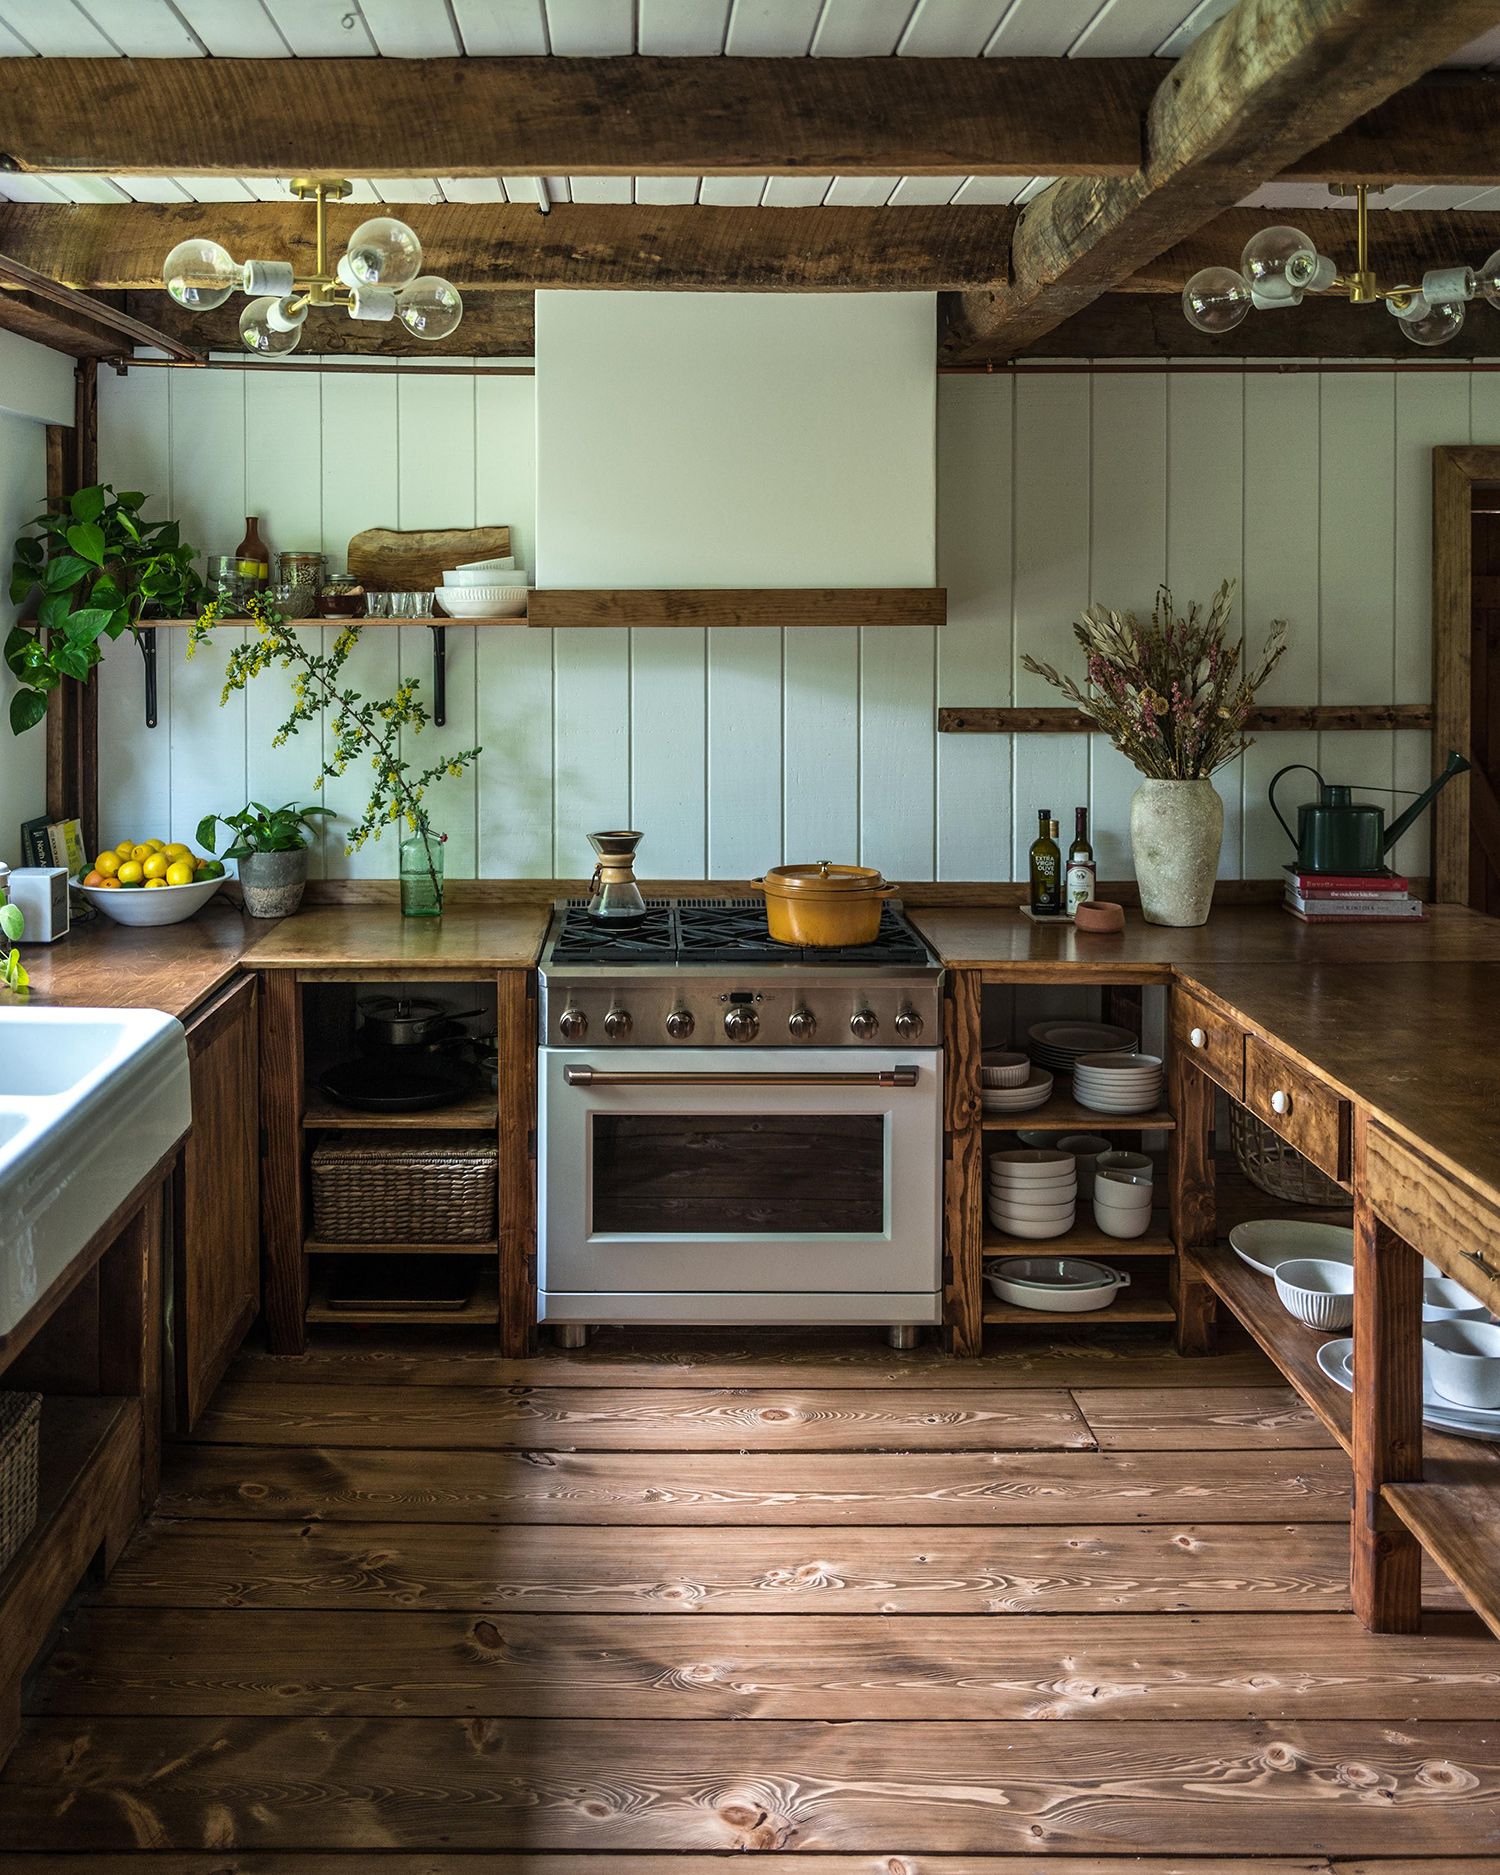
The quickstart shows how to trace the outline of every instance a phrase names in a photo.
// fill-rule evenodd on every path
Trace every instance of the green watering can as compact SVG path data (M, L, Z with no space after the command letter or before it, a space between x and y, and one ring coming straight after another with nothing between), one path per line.
M1268 791L1271 809L1296 848L1296 868L1299 872L1334 874L1379 874L1386 871L1385 856L1449 781L1470 768L1470 763L1453 750L1443 771L1387 829L1383 807L1353 802L1351 785L1327 783L1319 771L1306 764L1290 764L1273 776ZM1284 775L1298 769L1314 774L1319 784L1319 799L1298 805L1295 836L1276 803L1275 788ZM1374 792L1406 792L1402 790L1376 788Z

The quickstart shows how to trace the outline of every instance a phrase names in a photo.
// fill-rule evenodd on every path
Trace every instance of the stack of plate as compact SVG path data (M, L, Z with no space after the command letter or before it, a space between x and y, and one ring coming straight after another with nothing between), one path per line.
M1078 1104L1100 1113L1135 1114L1152 1111L1159 1103L1162 1091L1163 1065L1160 1057L1139 1053L1115 1052L1080 1056L1074 1070L1074 1098Z
M1430 1350L1424 1350L1423 1389L1423 1422L1427 1426L1463 1437L1500 1443L1500 1411L1465 1406L1443 1397L1435 1387L1431 1371ZM1324 1373L1346 1391L1353 1390L1353 1338L1324 1341L1317 1351L1318 1364Z
M987 1167L987 1213L994 1228L1019 1238L1048 1239L1065 1234L1074 1224L1076 1204L1076 1165L1072 1155L1053 1149L1021 1149L991 1154Z
M983 1111L987 1114L1003 1114L1024 1112L1042 1106L1049 1099L1053 1085L1053 1075L1034 1067L1029 1072L1027 1079L1020 1086L1000 1086L982 1085L980 1091Z
M1138 1044L1138 1037L1133 1031L1105 1023L1051 1019L1034 1024L1028 1032L1028 1052L1035 1063L1055 1073L1072 1073L1080 1056L1102 1052L1134 1049Z

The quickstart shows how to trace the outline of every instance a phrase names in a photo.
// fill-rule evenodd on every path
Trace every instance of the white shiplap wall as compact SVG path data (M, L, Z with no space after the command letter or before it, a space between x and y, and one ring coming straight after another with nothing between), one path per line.
M1055 701L1018 663L1022 651L1070 659L1070 619L1088 601L1148 607L1159 578L1188 598L1237 576L1253 643L1276 613L1292 621L1291 649L1266 695L1267 702L1423 701L1429 688L1430 449L1435 443L1500 442L1500 375L1361 373L1168 375L1075 372L943 378L939 398L939 578L950 590L947 629L559 631L450 627L448 743L483 742L478 773L448 786L438 811L454 876L575 875L587 869L586 830L614 823L645 829L644 868L654 876L746 876L777 860L859 856L898 879L1020 877L1038 806L1092 805L1102 877L1128 876L1129 766L1099 738L936 736L935 705ZM336 559L358 527L507 521L529 566L534 527L532 383L526 378L463 379L410 370L382 375L139 372L101 379L101 467L106 480L147 489L205 551L231 550L253 509L274 546L321 545ZM124 644L107 658L100 706L104 833L188 836L203 811L306 794L316 763L306 741L271 750L279 676L219 710L222 657L185 662L175 635L161 658L162 727L143 729L140 659ZM1270 735L1218 780L1227 805L1222 875L1271 877L1285 845L1264 804L1265 782L1283 762L1317 761L1333 779L1414 787L1428 774L1426 734ZM431 669L427 628L371 629L357 656L366 687ZM350 859L332 834L314 861L328 875L390 874L395 855L376 847ZM1398 862L1423 870L1425 834L1404 840ZM350 774L330 802L356 807L360 778Z

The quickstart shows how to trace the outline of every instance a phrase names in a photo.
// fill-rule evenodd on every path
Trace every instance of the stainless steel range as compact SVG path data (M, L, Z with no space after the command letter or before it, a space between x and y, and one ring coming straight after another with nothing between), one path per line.
M541 1317L575 1340L590 1323L881 1323L902 1339L918 1325L940 1321L941 965L896 906L886 905L876 942L847 950L800 950L771 941L760 901L648 901L644 919L629 929L601 928L580 901L557 904L540 965L539 1289Z

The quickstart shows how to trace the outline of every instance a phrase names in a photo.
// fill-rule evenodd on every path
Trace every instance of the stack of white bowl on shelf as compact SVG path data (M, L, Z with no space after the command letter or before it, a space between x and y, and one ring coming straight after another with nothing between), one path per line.
M1080 1056L1074 1070L1073 1094L1078 1104L1098 1113L1127 1115L1151 1112L1160 1104L1164 1067L1160 1056L1121 1051Z
M995 1048L982 1051L980 1071L982 1108L985 1113L998 1115L1028 1111L1044 1104L1051 1094L1053 1083L1052 1074L1034 1066L1025 1053Z
M1022 1149L992 1153L987 1164L987 1212L992 1226L1010 1235L1030 1239L1049 1239L1063 1235L1073 1226L1076 1212L1077 1177L1074 1156L1057 1149Z
M524 570L517 572L514 556L509 555L464 564L444 572L435 596L445 613L456 619L507 618L525 618L528 588Z
M1121 1240L1143 1236L1150 1226L1154 1202L1154 1166L1148 1155L1127 1151L1105 1151L1095 1159L1092 1198L1095 1223L1105 1234Z
M1035 1023L1028 1031L1027 1052L1038 1066L1055 1074L1072 1074L1080 1057L1107 1051L1132 1050L1138 1046L1138 1036L1131 1030L1107 1023L1061 1019L1051 1019Z

